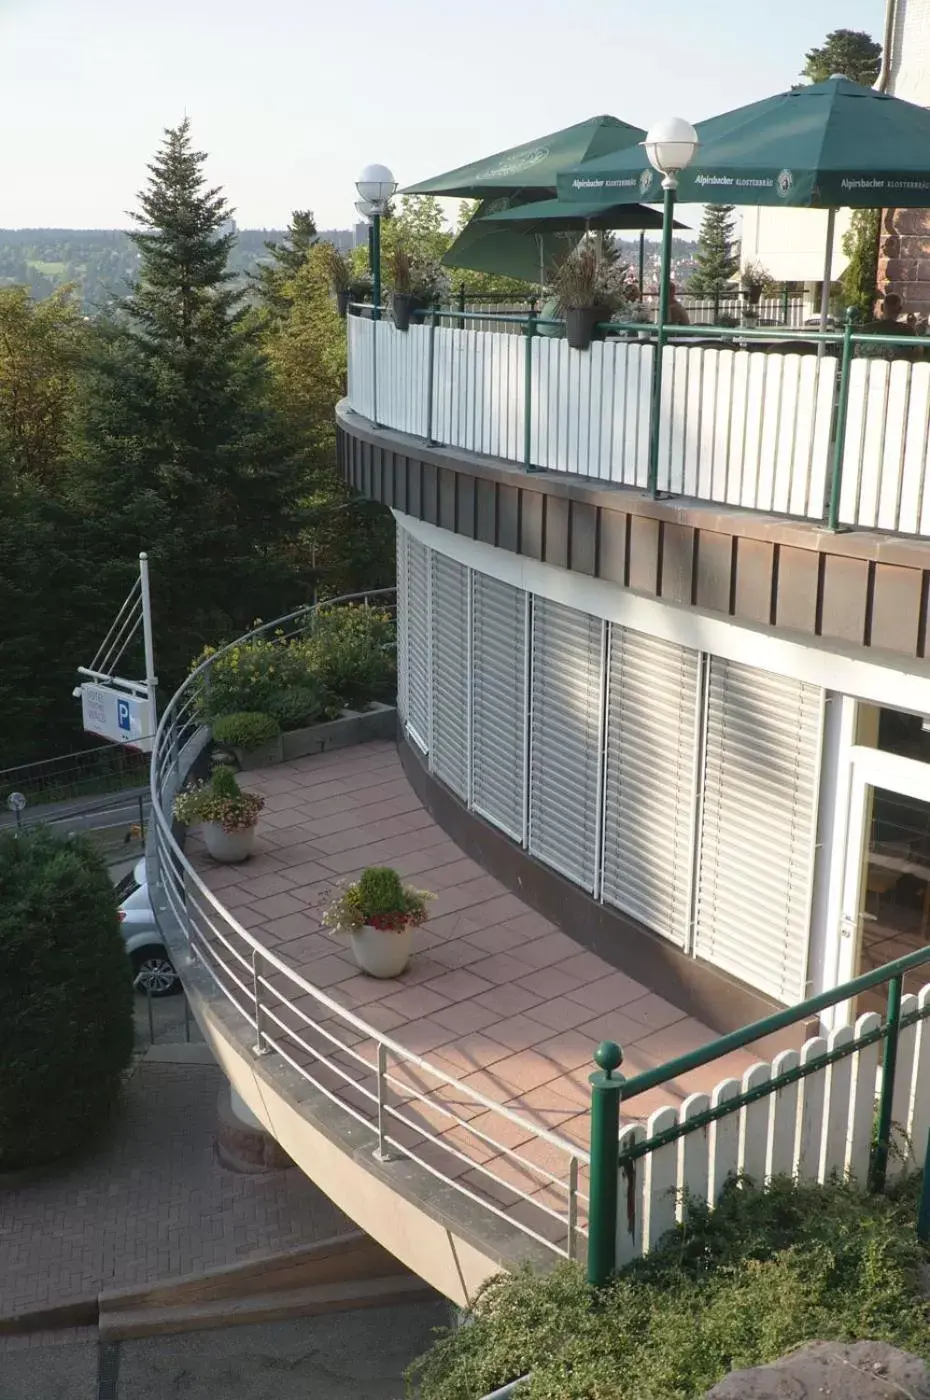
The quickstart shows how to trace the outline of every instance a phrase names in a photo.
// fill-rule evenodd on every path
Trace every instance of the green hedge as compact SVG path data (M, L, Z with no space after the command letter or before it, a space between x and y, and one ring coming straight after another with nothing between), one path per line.
M519 1391L520 1400L698 1400L730 1370L766 1364L808 1340L882 1340L930 1359L930 1319L920 1272L927 1255L914 1236L918 1182L912 1178L892 1197L861 1195L853 1186L801 1184L779 1179L768 1190L728 1187L716 1212L692 1206L688 1227L675 1232L647 1258L629 1267L601 1292L589 1289L578 1266L564 1264L543 1278L527 1272L494 1278L477 1297L468 1325L448 1332L408 1371L408 1382L422 1400L474 1400L531 1371L533 1380Z
M132 973L119 928L113 889L105 864L85 837L65 838L38 827L17 838L11 833L0 834L0 1172L42 1164L69 1153L102 1124L116 1097L133 1045Z
M291 638L277 635L234 644L214 661L200 696L201 712L210 719L246 712L270 714L285 731L337 716L343 708L363 708L375 701L393 702L396 690L395 626L392 616L382 609L360 605L341 605L319 610L304 634ZM217 648L207 647L194 665L213 655Z

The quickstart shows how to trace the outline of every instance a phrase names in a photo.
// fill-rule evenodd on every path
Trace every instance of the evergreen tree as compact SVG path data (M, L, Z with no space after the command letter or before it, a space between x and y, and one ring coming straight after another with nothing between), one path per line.
M256 273L249 279L254 282L263 310L272 318L285 316L291 304L288 297L287 285L300 271L306 262L310 250L317 243L318 233L313 214L307 210L295 210L283 241L266 240L263 245L270 255L270 260L259 264Z
M724 293L739 269L739 258L736 252L733 215L735 208L731 205L708 205L705 209L695 253L696 269L689 280L688 293L706 297L719 297Z
M205 155L192 149L188 121L168 132L141 198L133 238L140 256L138 280L113 321L98 325L96 352L84 396L84 460L73 489L85 511L95 550L106 560L132 560L141 547L150 551L161 653L169 652L158 668L176 679L204 641L258 615L271 616L299 603L291 545L299 528L300 466L290 431L273 404L267 366L227 264L236 233L229 229L230 210L221 190L207 186L203 171Z
M815 83L824 81L835 75L841 75L865 86L873 86L878 76L881 64L882 47L865 32L839 29L828 34L822 46L814 48L807 53L803 74Z

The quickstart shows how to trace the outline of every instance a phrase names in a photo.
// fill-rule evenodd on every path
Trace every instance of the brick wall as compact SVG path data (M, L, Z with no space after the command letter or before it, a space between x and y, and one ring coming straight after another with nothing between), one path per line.
M878 275L879 289L900 294L907 310L930 315L930 210L887 210L883 212ZM930 107L930 0L898 0L890 61L888 92L909 101Z

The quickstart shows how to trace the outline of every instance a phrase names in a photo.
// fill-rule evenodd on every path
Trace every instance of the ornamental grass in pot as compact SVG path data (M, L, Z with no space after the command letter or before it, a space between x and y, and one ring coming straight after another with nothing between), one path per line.
M329 245L327 251L327 269L329 273L331 287L336 300L338 312L342 319L346 318L352 294L353 277L351 264L347 256L333 245Z
M570 348L587 351L596 333L596 326L611 319L614 312L634 295L634 285L629 277L629 270L619 262L611 246L593 238L585 238L556 264L551 275L551 289L556 298L558 309L565 321L566 337Z
M400 976L410 960L412 929L425 921L432 894L403 885L397 872L391 868L369 867L335 899L323 915L323 923L335 936L349 937L357 964L366 974L383 979Z
M242 790L232 769L224 764L215 769L209 782L200 781L183 790L174 799L173 810L174 818L186 826L202 823L204 840L208 853L216 860L223 863L238 863L248 858L252 852L257 821L264 804L264 797Z

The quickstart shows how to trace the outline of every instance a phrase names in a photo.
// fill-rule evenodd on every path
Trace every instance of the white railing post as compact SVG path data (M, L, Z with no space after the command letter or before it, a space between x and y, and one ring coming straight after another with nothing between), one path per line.
M262 1056L271 1052L271 1047L265 1043L263 1027L260 980L261 974L261 956L257 949L253 948L252 953L252 970L253 998L255 1015L256 1043L253 1047L253 1053L257 1056Z
M386 1081L387 1065L387 1050L385 1044L379 1040L377 1058L377 1121L378 1145L373 1154L376 1160L383 1162L388 1162L392 1160L392 1155L388 1147L386 1137L386 1103L387 1085Z
M567 1255L569 1260L575 1260L577 1256L577 1224L578 1202L578 1160L577 1156L572 1156L569 1166L568 1201L568 1222Z

